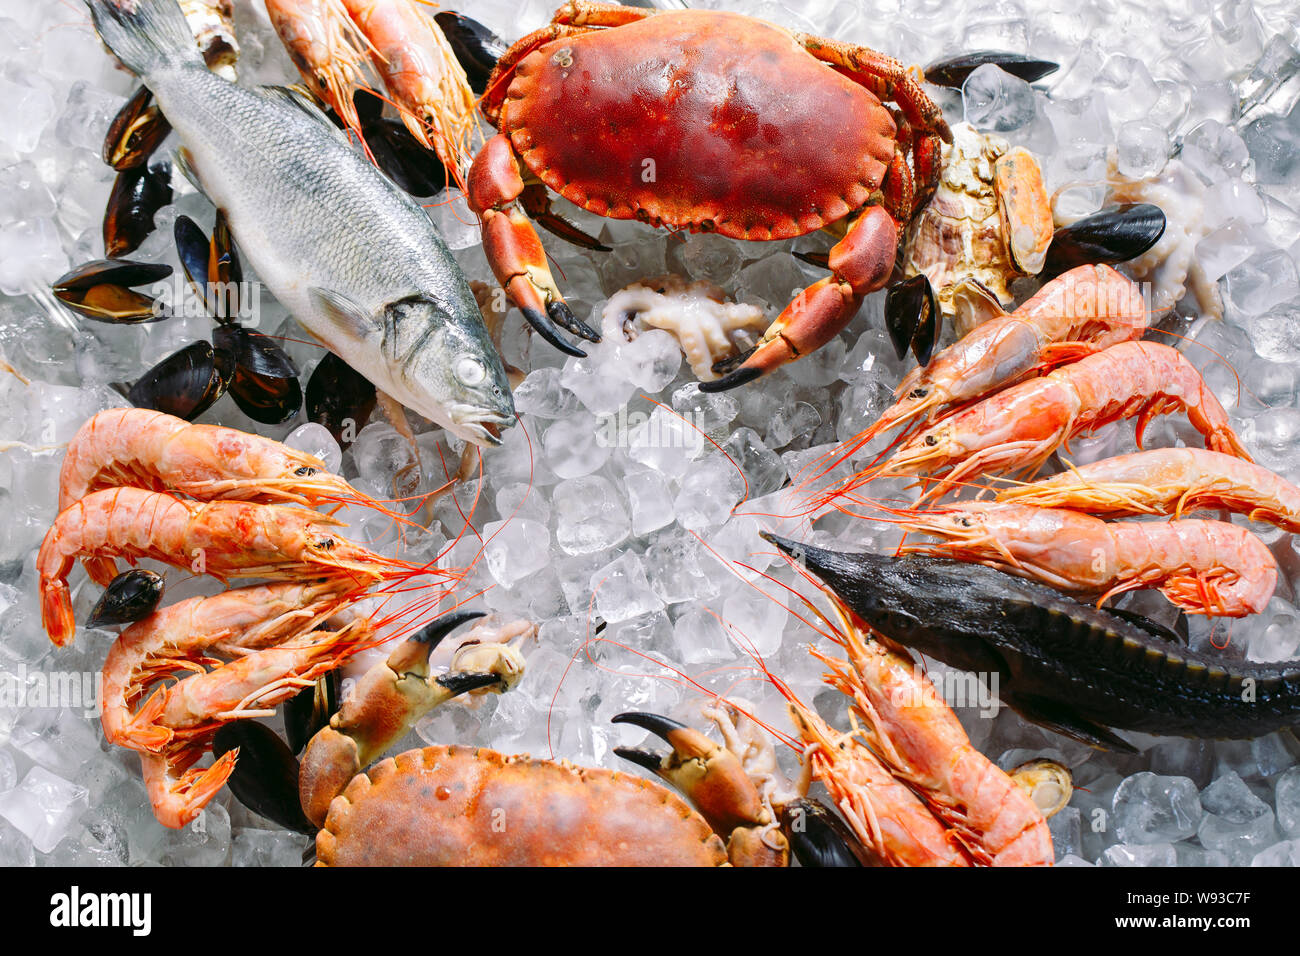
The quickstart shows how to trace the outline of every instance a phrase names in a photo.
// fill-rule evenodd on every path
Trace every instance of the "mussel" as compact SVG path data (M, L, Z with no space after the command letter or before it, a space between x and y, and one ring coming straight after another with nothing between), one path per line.
M214 737L212 751L217 758L238 747L239 757L227 782L233 794L244 806L283 827L310 836L318 832L304 814L299 795L299 762L286 744L269 727L251 720L238 720L221 726Z
M1158 206L1148 203L1114 205L1057 230L1053 236L1040 277L1045 282L1072 268L1087 264L1113 264L1130 260L1144 254L1160 240L1166 227L1166 216Z
M198 341L172 354L146 372L128 389L127 398L138 407L151 408L191 421L212 406L221 397L234 371L232 355L215 349L207 341Z
M226 386L230 396L247 416L263 424L280 424L294 417L302 406L303 397L296 366L280 346L270 337L234 324L221 324L213 331L213 344L219 352L229 353L233 358L233 374Z
M182 268L209 316L220 322L233 321L240 313L239 296L243 277L241 264L224 215L218 209L211 240L189 216L178 216L174 224L174 238Z
M446 188L449 180L445 167L434 152L421 145L401 121L382 117L383 100L369 91L361 90L354 95L354 103L366 144L376 164L395 184L413 196L424 197L436 195Z
M158 210L172 201L173 194L170 183L171 167L168 162L152 167L146 164L124 169L118 173L107 205L103 222L103 240L106 254L110 259L133 253L154 230L154 217Z
M164 578L156 572L144 569L132 569L117 575L106 588L93 609L86 623L87 627L98 627L131 623L141 620L154 612L160 604L164 591Z
M799 798L780 807L780 824L789 841L792 852L803 867L856 867L882 865L861 843L843 821L821 802L811 798Z
M338 671L331 671L321 677L309 687L305 688L287 702L283 710L287 742L291 752L295 754L301 753L313 736L327 725L339 706L340 682Z
M168 317L169 312L158 299L133 290L138 287L156 283L170 276L174 270L167 264L137 262L121 259L94 260L68 272L54 282L52 290L56 298L78 314L96 321L117 324L132 324L156 321Z
M348 448L369 419L377 404L377 393L374 385L335 354L326 353L309 378L305 392L307 419L325 426L344 450Z
M150 157L172 128L156 106L152 104L152 95L147 87L141 86L116 115L110 125L103 144L102 158L106 164L119 171L145 165Z
M927 276L922 273L892 285L887 292L885 303L885 321L887 330L900 360L905 354L910 346L919 364L923 366L928 364L938 337L941 315L937 297Z
M1032 83L1059 70L1059 65L1054 62L1012 52L983 50L958 55L932 64L924 69L925 80L935 85L960 89L972 72L981 66L992 63L1011 75Z
M472 90L477 94L483 94L490 76L498 60L508 49L508 45L490 29L472 18L450 11L441 11L433 17L446 37L457 60L466 73Z

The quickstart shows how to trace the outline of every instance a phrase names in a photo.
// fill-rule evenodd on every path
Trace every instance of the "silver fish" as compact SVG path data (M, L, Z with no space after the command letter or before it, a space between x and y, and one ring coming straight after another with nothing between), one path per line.
M500 444L499 430L515 422L513 401L502 363L492 343L469 285L424 210L352 148L319 110L287 89L240 87L207 70L176 0L86 0L101 38L126 67L139 75L181 139L185 170L226 215L241 252L273 294L311 334L400 403L478 445Z

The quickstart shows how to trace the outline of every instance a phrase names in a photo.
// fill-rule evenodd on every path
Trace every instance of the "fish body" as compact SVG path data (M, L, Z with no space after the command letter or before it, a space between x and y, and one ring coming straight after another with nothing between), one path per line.
M316 108L285 88L242 88L206 70L175 0L138 0L129 8L108 0L87 0L98 31L112 51L147 84L184 146L181 156L188 173L227 217L241 251L273 294L313 336L399 402L465 439L482 445L499 443L499 429L515 423L513 402L504 370L467 281L423 209L358 153Z
M1107 728L1186 737L1244 739L1300 724L1300 662L1258 663L1228 660L1180 644L1176 634L1138 616L1079 602L1046 586L993 569L944 558L837 553L771 536L770 540L826 583L856 615L888 638L958 668L996 677L998 697L1027 719L1093 745L1128 751L1135 749Z

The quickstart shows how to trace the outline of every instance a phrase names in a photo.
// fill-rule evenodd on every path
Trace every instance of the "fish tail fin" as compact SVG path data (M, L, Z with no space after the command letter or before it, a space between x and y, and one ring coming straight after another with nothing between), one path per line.
M96 29L103 41L127 68L142 77L161 68L204 64L197 44L177 0L86 0Z

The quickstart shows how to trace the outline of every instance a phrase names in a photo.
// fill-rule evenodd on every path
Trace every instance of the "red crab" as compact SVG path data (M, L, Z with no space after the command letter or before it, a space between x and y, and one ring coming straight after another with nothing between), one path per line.
M886 284L894 265L901 227L939 181L940 141L952 138L940 111L900 62L866 48L790 31L758 19L723 12L646 10L578 0L559 8L550 25L516 42L495 66L481 110L500 131L477 155L468 176L468 202L481 218L485 251L496 276L536 330L559 349L583 355L560 335L555 325L594 342L600 337L569 310L549 270L542 244L521 205L546 222L546 186L598 215L749 240L785 240L837 224L843 235L827 257L831 274L800 293L749 352L718 364L725 377L702 386L711 392L737 386L814 350L833 338L855 314L864 296Z

